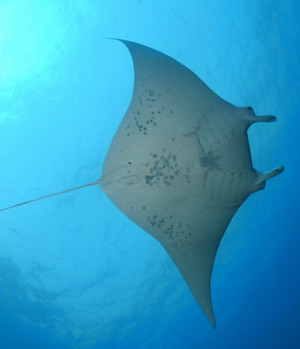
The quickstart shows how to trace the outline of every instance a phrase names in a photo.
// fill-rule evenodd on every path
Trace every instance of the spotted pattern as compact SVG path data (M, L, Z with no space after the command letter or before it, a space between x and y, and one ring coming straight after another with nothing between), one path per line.
M190 224L187 222L182 221L178 221L174 215L164 216L157 214L147 215L147 220L151 228L155 228L159 234L163 234L166 240L170 241L170 246L176 253L181 255L185 259L187 255L186 251L188 247L192 245L192 230Z
M159 120L160 116L170 117L173 113L173 110L169 110L163 105L161 101L162 93L156 91L152 88L145 88L146 84L144 83L142 84L143 88L141 94L136 97L137 103L135 103L135 109L133 112L133 123L129 123L125 128L127 137L137 134L141 133L146 136L151 132L151 130L159 125ZM148 79L145 79L146 82Z
M147 174L144 178L147 185L151 186L162 183L169 186L174 183L175 179L179 176L188 183L191 183L192 178L190 173L190 169L188 166L180 168L177 155L174 152L167 151L164 147L160 153L149 153L150 161L143 164L143 165L147 170Z

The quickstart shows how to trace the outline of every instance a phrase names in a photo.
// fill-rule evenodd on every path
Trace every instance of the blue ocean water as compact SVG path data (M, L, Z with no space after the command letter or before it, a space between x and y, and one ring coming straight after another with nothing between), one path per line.
M33 198L93 181L99 178L104 158L114 133L126 110L131 97L133 81L133 68L129 53L122 44L107 38L112 37L135 41L157 49L175 58L190 68L223 98L238 106L253 106L258 115L270 114L279 117L275 124L256 124L249 131L254 167L264 172L282 164L287 168L284 173L267 183L266 189L251 196L234 217L221 243L215 263L212 280L212 297L218 327L214 331L201 312L175 267L160 245L126 218L96 186L0 213L0 332L1 348L9 349L98 348L178 349L213 348L263 349L300 348L300 341L299 202L300 188L298 177L300 166L299 138L300 46L300 3L292 0L219 1L203 0L126 0L26 0L1 0L0 5L0 194L0 208Z

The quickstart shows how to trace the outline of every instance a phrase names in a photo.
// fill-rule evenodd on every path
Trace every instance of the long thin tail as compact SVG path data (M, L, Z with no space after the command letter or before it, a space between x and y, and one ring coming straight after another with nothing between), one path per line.
M47 195L30 200L20 203L4 208L0 209L0 212L11 209L37 201L41 200L54 196L60 195L65 193L83 188L90 186L92 186L100 183L100 178L99 180L82 185L58 192Z

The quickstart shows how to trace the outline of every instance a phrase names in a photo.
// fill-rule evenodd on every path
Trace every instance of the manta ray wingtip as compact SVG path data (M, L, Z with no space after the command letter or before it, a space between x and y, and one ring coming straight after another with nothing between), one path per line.
M210 323L214 330L215 328L216 330L216 321L214 315L213 318L208 318L209 323Z
M216 321L213 309L211 303L210 303L209 307L205 309L204 307L199 304L200 307L206 318L213 328L216 329Z
M112 37L107 37L107 39L112 40L121 41L122 43L123 40L118 38Z
M118 41L122 43L127 46L128 45L133 43L135 43L129 40L125 40L120 38L112 37L107 37L107 39L112 40Z

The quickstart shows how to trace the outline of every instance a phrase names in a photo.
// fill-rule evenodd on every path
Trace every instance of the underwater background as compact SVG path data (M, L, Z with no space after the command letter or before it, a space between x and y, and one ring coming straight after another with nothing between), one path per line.
M218 329L213 329L200 310L176 268L159 243L140 229L120 212L97 186L90 187L0 213L0 348L10 349L129 348L154 349L237 348L241 349L264 348L300 348L299 196L300 148L299 136L300 82L300 2L291 0L150 0L0 0L0 208L96 180L100 177L104 158L113 136L129 104L133 85L133 66L128 50L119 42L108 38L121 38L144 44L170 55L191 69L221 97L238 106L252 106L257 115L277 115L278 121L272 124L256 124L248 131L254 167L263 172L280 165L286 166L283 174L269 181L265 189L252 195L239 210L229 226L219 248L212 276L212 298Z

